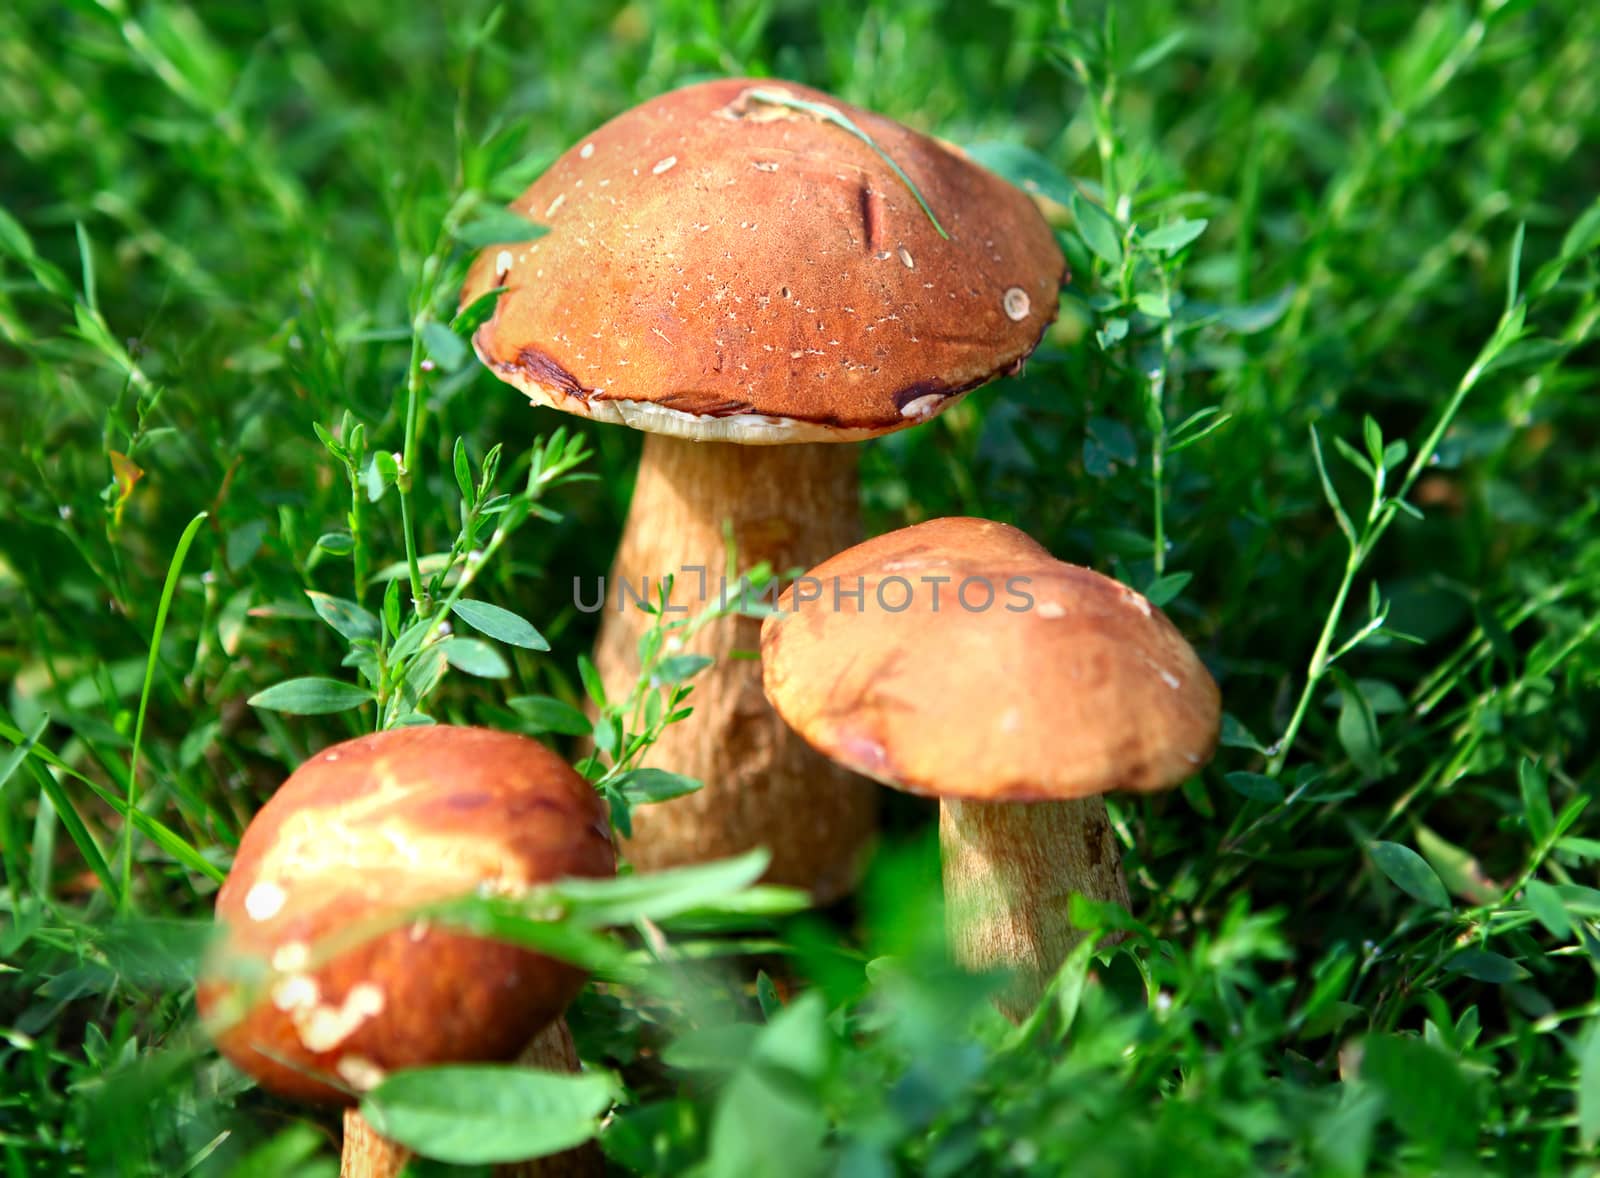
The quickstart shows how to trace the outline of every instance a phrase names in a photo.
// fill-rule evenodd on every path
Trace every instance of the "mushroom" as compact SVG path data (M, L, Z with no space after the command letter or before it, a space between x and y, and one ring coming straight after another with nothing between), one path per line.
M484 729L442 726L396 729L336 744L298 768L248 825L215 907L220 934L200 973L198 1008L222 1053L267 1089L290 1099L347 1106L344 1175L369 1178L400 1172L407 1153L377 1135L352 1106L392 1070L431 1064L507 1060L529 1047L525 1062L576 1070L562 1014L585 980L580 970L521 948L431 925L424 919L404 922L407 911L473 891L516 896L537 883L568 876L611 876L616 868L607 817L595 791L563 761L535 740ZM395 925L343 950L328 937Z
M594 660L609 691L623 692L638 676L638 639L654 622L627 594L651 599L664 576L676 574L672 611L691 615L719 602L730 540L743 568L767 561L778 573L812 564L860 539L854 446L841 446L929 420L981 384L1019 369L1055 317L1066 264L1051 232L1026 194L923 134L804 86L738 78L692 85L649 101L604 125L559 158L511 207L550 228L547 236L521 245L489 246L476 261L461 293L464 306L498 286L506 289L473 341L483 363L538 404L646 432L630 512L614 563ZM769 879L830 899L848 890L874 823L871 789L808 751L764 704L755 662L729 657L756 648L758 621L728 617L702 631L692 649L716 659L694 684L694 715L666 730L651 764L702 780L702 791L639 811L627 855L642 868L656 868L770 847Z
M784 720L826 757L893 788L940 799L940 837L948 919L954 955L970 968L1008 968L1013 980L997 1002L1013 1020L1027 1014L1080 934L1067 915L1071 893L1128 904L1119 851L1102 795L1115 789L1143 792L1172 788L1196 772L1213 754L1221 720L1219 690L1196 654L1164 615L1141 595L1106 576L1059 561L1015 527L979 519L946 517L866 541L824 562L789 588L762 629L765 692Z

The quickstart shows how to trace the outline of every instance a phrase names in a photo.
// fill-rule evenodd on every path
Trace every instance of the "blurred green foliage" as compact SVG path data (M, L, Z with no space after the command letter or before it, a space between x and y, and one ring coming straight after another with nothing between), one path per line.
M684 915L623 934L636 969L584 996L572 1019L585 1061L616 1076L620 1098L600 1137L617 1167L659 1174L1118 1174L1591 1172L1600 1129L1600 836L1594 715L1600 704L1600 328L1600 8L1557 1L1099 3L673 0L650 4L198 4L20 0L0 10L0 730L0 1151L8 1174L331 1174L334 1125L264 1097L207 1051L193 1024L189 980L215 884L251 811L308 751L374 724L370 709L302 719L243 702L285 679L352 677L308 590L382 610L384 589L461 536L456 439L474 471L503 443L506 484L527 476L530 444L560 425L471 364L436 364L465 252L441 232L448 216L511 198L587 128L650 95L701 76L746 73L807 81L960 143L1046 196L1074 269L1061 320L1023 375L864 450L864 489L874 529L960 512L1014 521L1064 557L1113 572L1161 601L1218 675L1230 715L1217 763L1173 796L1115 803L1136 912L1082 912L1127 938L1070 960L1034 1022L1014 1029L986 1006L989 985L946 967L926 808L901 800L859 903L818 915ZM605 569L626 503L637 442L626 430L584 426L594 481L566 486L477 574L476 595L531 620L549 643L496 646L507 677L477 653L442 680L435 716L544 731L579 702L592 619L572 608L569 578ZM371 454L404 451L411 391L422 405L409 472L412 554L395 496L365 500L315 432L358 422ZM340 539L355 512L373 561L363 569Z

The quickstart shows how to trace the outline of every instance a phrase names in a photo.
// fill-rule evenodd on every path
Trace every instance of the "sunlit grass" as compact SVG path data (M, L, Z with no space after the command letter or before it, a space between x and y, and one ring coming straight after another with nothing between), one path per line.
M629 963L658 981L591 990L570 1019L586 1062L622 1078L602 1143L618 1166L653 1173L976 1173L1190 1173L1582 1172L1600 1135L1600 828L1594 808L1600 692L1600 352L1600 10L1563 4L794 3L476 6L452 16L385 5L25 3L0 10L0 770L0 1147L9 1173L332 1173L335 1122L268 1100L213 1056L193 1026L192 969L217 881L251 812L307 753L425 704L435 718L571 735L593 620L572 607L570 581L608 567L638 443L621 429L581 427L583 481L530 479L569 451L534 442L569 421L527 406L448 342L469 227L595 123L658 91L708 74L764 74L816 85L952 139L1047 198L1073 270L1061 321L1025 371L922 427L864 448L864 496L874 530L956 512L1001 518L1160 600L1218 676L1229 717L1217 762L1170 798L1114 801L1136 911L1082 915L1128 931L1119 947L1070 961L1039 1018L1018 1031L988 1010L984 986L943 967L925 808L896 801L883 850L856 906L827 914L682 917L625 933ZM437 624L431 578L498 533L482 506L500 492L527 500L528 516L471 574L471 597L529 618L540 637L423 665L399 634ZM259 692L304 679L345 682L359 707L310 717L246 705ZM631 762L617 760L606 786L624 798Z

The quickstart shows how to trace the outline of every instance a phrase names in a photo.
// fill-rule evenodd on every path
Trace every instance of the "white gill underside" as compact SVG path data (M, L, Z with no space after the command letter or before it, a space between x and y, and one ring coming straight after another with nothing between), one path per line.
M510 372L505 377L526 394L533 403L603 422L625 425L635 429L690 440L759 445L862 441L892 431L873 428L840 428L812 422L750 413L725 416L698 415L643 401L576 396L562 388L529 380L523 373ZM903 410L906 426L926 420L961 400L965 393L947 397L923 397L911 402Z

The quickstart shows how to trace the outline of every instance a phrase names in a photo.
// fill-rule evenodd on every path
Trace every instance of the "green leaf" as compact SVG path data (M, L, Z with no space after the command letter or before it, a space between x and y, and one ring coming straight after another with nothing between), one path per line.
M1353 763L1366 779L1370 781L1382 776L1383 764L1378 726L1371 706L1361 692L1347 680L1340 679L1342 701L1337 727L1340 743Z
M353 552L355 546L354 539L349 532L329 532L318 537L317 546L333 555L345 555Z
M659 921L689 910L704 907L733 896L757 881L771 858L767 850L759 848L738 857L685 867L599 880L569 879L552 886L554 891L567 902L573 918L595 925L609 926L631 924L640 919Z
M1072 195L1071 208L1080 235L1089 249L1114 269L1120 268L1123 260L1123 252L1119 230L1115 221L1104 209L1075 191Z
M462 339L448 326L434 319L428 319L423 322L420 331L427 354L439 368L448 373L458 371L468 359L469 351Z
M255 694L247 700L248 705L266 710L302 715L326 714L349 710L375 699L373 693L365 687L322 677L303 677L282 682Z
M591 723L581 710L560 700L547 696L519 696L509 699L508 704L527 722L525 726L529 731L557 733L567 735L582 736L591 733Z
M1563 940L1569 939L1572 934L1571 922L1559 893L1551 886L1539 880L1530 880L1525 889L1523 902L1527 908L1554 937Z
M1388 1112L1408 1137L1439 1150L1469 1147L1478 1132L1478 1100L1475 1088L1454 1057L1414 1037L1395 1035L1369 1035L1363 1042L1360 1079L1381 1091Z
M712 664L714 660L709 656L694 654L678 654L662 659L656 666L652 676L655 681L662 684L676 684L685 681Z
M1584 1038L1578 1068L1578 1091L1577 1095L1579 1135L1583 1148L1592 1150L1600 1140L1600 1015L1590 1018L1588 1033Z
M1150 604L1158 608L1163 608L1178 597L1191 581L1194 574L1187 572L1178 572L1156 578L1144 589L1144 595Z
M1284 787L1278 780L1259 773L1243 771L1225 773L1224 779L1227 784L1238 793L1247 798L1272 804L1282 802L1285 795Z
M1209 222L1204 219L1182 219L1140 235L1136 242L1137 248L1148 251L1159 251L1171 254L1180 250L1198 238L1206 229Z
M1160 294L1151 292L1139 292L1134 297L1134 305L1142 313L1151 318L1164 321L1172 317L1172 309L1166 297Z
M352 642L367 639L377 639L382 631L379 618L355 602L314 591L307 590L306 594L313 608L321 619L347 640Z
M1377 841L1370 845L1371 857L1383 873L1402 891L1428 906L1443 909L1450 909L1450 900L1442 882L1426 860L1408 847L1393 842Z
M1464 974L1477 980L1493 984L1506 984L1529 976L1528 971L1515 961L1500 954L1480 949L1466 949L1457 953L1447 961L1445 968L1447 972Z
M454 605L451 612L478 631L507 644L535 651L549 651L550 645L532 624L514 612L487 602L461 598Z
M509 208L498 206L486 206L481 208L464 224L453 231L457 240L470 248L481 249L495 244L510 245L536 240L550 232L548 228Z
M1229 712L1222 716L1219 744L1223 747L1242 748L1264 754L1268 751L1242 722Z
M1013 142L992 140L973 143L965 147L969 158L1026 192L1044 197L1058 204L1069 207L1076 192L1071 181L1043 156L1027 147Z
M1524 816L1534 843L1541 846L1547 842L1555 831L1556 821L1551 804L1546 776L1541 766L1531 759L1525 758L1519 762L1518 777Z
M449 637L437 646L451 666L465 673L484 678L505 678L510 676L512 670L505 659L494 647L479 639L468 637Z
M599 1119L615 1099L616 1085L610 1076L600 1072L560 1073L497 1065L458 1065L403 1070L388 1077L361 1100L361 1113L377 1132L427 1157L457 1165L511 1162L557 1154L592 1139L599 1130Z
M609 784L627 795L632 804L646 804L660 802L695 792L702 788L701 783L694 778L656 768L639 768L622 774Z
M503 287L496 287L476 297L471 303L459 310L451 323L451 328L464 338L470 339L480 325L492 317L497 306L499 297L509 288Z

